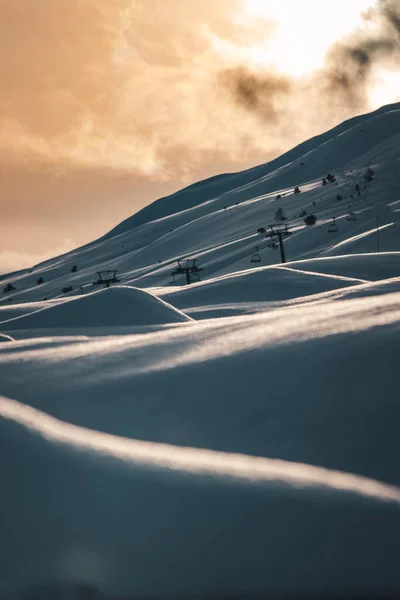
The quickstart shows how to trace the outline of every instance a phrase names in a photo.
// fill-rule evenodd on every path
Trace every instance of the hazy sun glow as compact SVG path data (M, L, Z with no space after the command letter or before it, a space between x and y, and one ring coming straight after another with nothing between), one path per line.
M400 48L395 32L400 13L400 0L172 0L94 0L86 1L56 0L0 0L0 213L0 273L26 266L26 250L33 252L32 262L39 262L70 244L87 243L158 197L165 196L190 183L223 172L240 170L269 160L346 119L400 99ZM361 78L361 86L350 77L350 90L340 86L335 78L347 69L335 44L345 40L350 44L367 43L382 35L385 42L379 51L372 52L371 61ZM383 13L385 5L393 11L393 19ZM363 13L372 8L370 21L363 20Z
M277 26L271 37L269 35L264 45L254 50L253 57L258 64L276 68L280 71L296 77L309 73L323 66L325 56L330 46L336 41L354 31L362 22L362 13L375 3L371 0L336 0L334 6L322 0L258 0L244 0L244 8L248 18L253 18L276 22Z
M400 74L396 71L390 71L382 70L376 78L376 81L375 85L370 92L370 102L373 107L379 107L391 103L400 102Z

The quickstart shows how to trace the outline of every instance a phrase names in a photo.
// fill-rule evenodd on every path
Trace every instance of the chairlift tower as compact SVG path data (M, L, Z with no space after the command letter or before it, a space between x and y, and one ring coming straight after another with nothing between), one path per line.
M281 262L284 263L286 262L283 239L287 236L291 235L292 233L288 228L287 223L285 226L273 225L269 225L270 231L267 232L265 237L274 238L278 238L280 250L281 258Z
M103 270L105 271L101 271L97 272L98 278L99 279L95 281L94 280L93 285L104 285L104 287L109 288L111 283L116 283L120 281L121 280L117 278L116 273L117 275L118 270Z
M178 260L178 266L172 273L173 278L174 276L180 274L186 274L186 282L188 286L192 281L199 281L199 273L204 269L196 265L196 259L186 258L188 259L182 259Z

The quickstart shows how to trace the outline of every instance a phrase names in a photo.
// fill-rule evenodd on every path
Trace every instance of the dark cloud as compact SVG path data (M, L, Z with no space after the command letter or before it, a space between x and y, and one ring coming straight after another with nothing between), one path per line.
M289 78L274 72L259 74L252 72L247 68L243 66L222 70L218 75L218 80L232 95L237 103L244 108L257 114L267 121L274 121L278 118L281 106L293 92L293 85Z
M382 17L386 21L386 25L393 30L390 32L393 33L399 38L400 36L400 8L398 0L380 0L377 11Z
M286 78L276 73L255 71L244 66L222 71L219 75L219 82L230 94L235 103L269 123L273 122L279 127L285 127L285 118L293 119L293 106L296 106L303 120L308 123L313 119L318 121L322 108L323 115L332 118L345 117L353 111L368 109L368 93L372 85L376 69L383 65L398 66L400 61L400 0L380 0L364 17L371 27L364 27L347 38L334 45L329 51L324 68L301 80ZM325 26L329 27L329 20Z
M373 81L374 69L385 64L398 64L400 57L400 3L392 0L382 0L364 16L372 27L366 28L334 46L329 53L327 59L327 67L322 74L323 88L326 93L338 98L353 108L360 108L366 105L368 90Z

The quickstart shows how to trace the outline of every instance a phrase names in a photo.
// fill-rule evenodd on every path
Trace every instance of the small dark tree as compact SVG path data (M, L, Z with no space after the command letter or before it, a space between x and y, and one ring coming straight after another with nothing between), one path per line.
M327 185L327 181L326 178L323 178L322 183L323 186L326 186Z
M328 174L326 178L327 179L329 183L334 183L336 180L335 176L333 174L329 173Z
M336 200L339 201L343 200L343 198L339 193L336 197Z
M276 197L277 201L278 200L282 198L281 194L278 194Z
M260 227L259 229L258 227L257 233L262 234L266 233L266 229L264 227Z
M300 193L300 189L297 185L294 189L294 192L295 194Z
M39 285L44 283L44 281L43 277L39 277L37 280L37 284Z
M304 223L305 222L307 226L310 226L315 224L317 220L317 217L313 214L309 214L311 215L307 215L304 219Z
M72 291L73 289L73 287L71 286L67 286L62 288L62 293L64 293L64 294Z
M369 181L368 182L373 180L373 177L374 171L369 167L365 173L364 172L364 177L365 181Z
M355 191L358 192L360 192L360 185L357 183L355 187Z
M78 271L78 268L76 264L71 268L71 272L74 273Z
M3 293L6 293L12 291L16 289L11 283L8 283L3 289Z

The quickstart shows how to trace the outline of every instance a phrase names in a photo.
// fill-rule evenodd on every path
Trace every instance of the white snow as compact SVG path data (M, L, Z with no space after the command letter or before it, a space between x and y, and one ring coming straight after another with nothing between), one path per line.
M66 585L80 580L114 594L133 594L142 597L176 597L181 595L257 591L264 589L292 595L303 589L314 594L329 589L333 595L343 590L373 593L382 590L396 589L400 582L397 559L400 548L400 493L398 488L355 476L295 463L141 442L102 434L66 424L3 397L0 401L2 451L0 458L1 471L9 485L2 492L2 547L1 560L9 566L2 576L2 589L33 587L60 580ZM14 513L20 516L16 523L11 517ZM40 552L32 552L39 544Z
M0 342L14 341L12 337L6 334L0 334Z
M20 329L77 328L88 327L115 327L139 325L157 325L189 321L190 318L166 302L143 290L132 287L122 286L115 286L85 295L75 297L66 302L51 305L4 322L1 326L15 330Z
M316 273L309 271L301 271L300 268L293 269L289 266L265 267L244 271L231 275L227 275L165 293L165 289L159 291L159 295L172 304L191 314L193 312L199 319L201 311L206 316L210 315L211 310L215 316L223 316L227 311L236 313L249 312L249 305L257 304L257 309L260 310L260 303L264 303L286 300L323 292L353 285L364 281L341 276Z
M398 367L400 323L400 105L393 105L345 123L265 165L202 182L156 202L93 243L29 269L2 277L0 307L0 348L0 469L2 486L0 520L0 598L70 599L219 595L244 597L260 591L274 597L400 594L400 489L399 384ZM278 209L283 209L291 235L285 238L286 265L280 264L280 253L258 229L273 224ZM201 280L186 287L184 275L171 276L181 258L196 258ZM98 271L117 268L120 283L101 290L93 286ZM316 225L306 227L302 211L317 215ZM374 179L366 184L362 177L368 166L374 169ZM336 183L321 186L328 172L335 173ZM339 231L327 232L334 216ZM261 262L250 262L257 249Z

